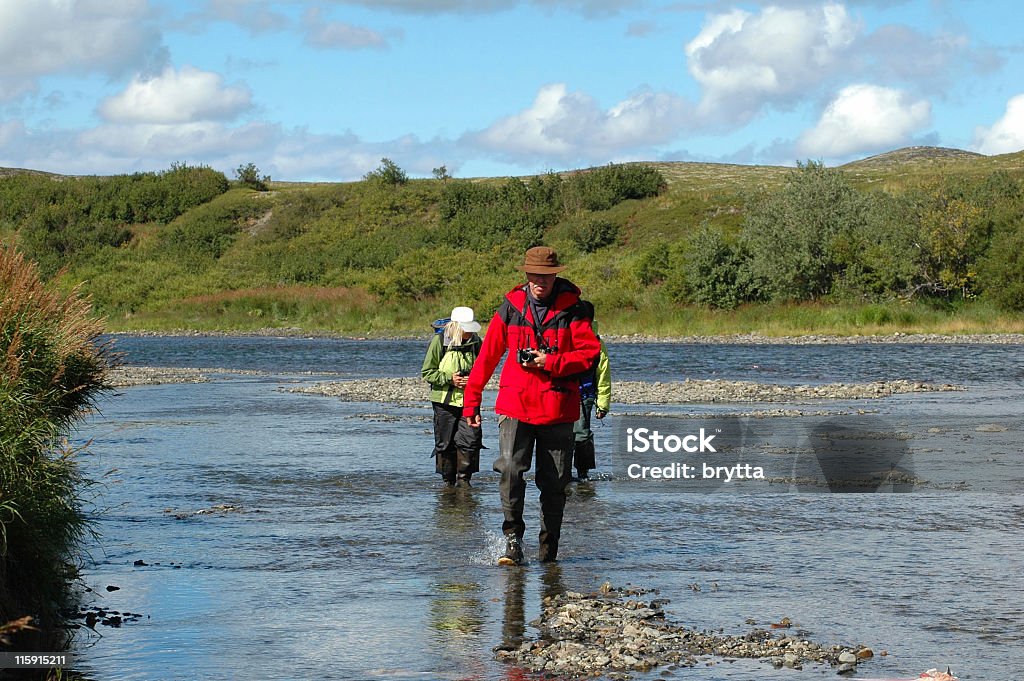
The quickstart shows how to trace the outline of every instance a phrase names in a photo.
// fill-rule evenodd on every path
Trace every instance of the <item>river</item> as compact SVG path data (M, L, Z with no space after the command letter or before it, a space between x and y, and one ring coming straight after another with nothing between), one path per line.
M496 475L488 470L497 446L495 422L486 420L482 469L471 490L443 490L432 468L430 406L359 403L288 392L288 388L326 379L418 375L426 342L230 337L118 337L126 364L260 370L256 375L216 374L210 383L130 387L104 398L75 440L92 443L81 459L83 473L94 481L87 508L99 536L86 544L84 605L142 615L119 626L78 630L73 650L88 679L514 679L531 677L494 660L493 647L530 637L545 593L596 590L603 582L657 588L675 621L736 634L787 617L816 642L869 645L877 654L858 671L858 678L911 678L930 668L951 666L960 679L1017 679L1024 666L1024 365L1020 346L961 345L760 346L663 344L609 346L616 380L724 379L797 384L906 379L963 385L966 392L916 393L854 403L817 403L823 410L866 410L898 431L922 476L947 483L902 494L806 494L802 492L683 494L610 479L608 457L617 427L597 427L598 480L570 487L559 564L499 568L501 514ZM777 670L763 662L709 658L694 668L636 674L633 678L788 679L816 676L820 670ZM526 511L528 558L536 550L537 492L529 486ZM678 412L737 410L737 405L685 405ZM762 421L798 429L805 416Z

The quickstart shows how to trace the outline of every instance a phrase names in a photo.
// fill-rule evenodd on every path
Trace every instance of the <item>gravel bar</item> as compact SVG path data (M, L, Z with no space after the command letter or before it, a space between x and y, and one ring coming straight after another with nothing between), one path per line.
M904 393L959 391L965 389L959 386L931 384L918 381L901 380L883 381L862 384L792 385L763 384L744 381L710 380L687 380L679 382L656 382L620 381L612 383L612 398L614 404L754 403L795 403L827 399L838 400L876 399ZM289 389L290 392L331 396L347 401L397 403L402 404L428 401L429 388L420 378L402 377L330 382L324 382ZM488 384L488 389L497 390L496 380Z

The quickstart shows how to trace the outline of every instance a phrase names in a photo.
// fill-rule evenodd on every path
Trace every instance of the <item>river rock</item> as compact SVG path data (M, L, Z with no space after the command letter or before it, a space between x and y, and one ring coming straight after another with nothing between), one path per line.
M544 598L541 617L533 623L541 634L537 639L526 641L514 649L501 648L495 652L496 659L533 671L569 676L613 675L653 669L663 665L694 666L699 663L715 664L716 660L705 656L732 660L742 658L760 659L777 667L800 669L807 663L839 665L842 653L849 653L851 646L828 646L791 635L780 637L765 629L756 629L740 635L690 629L668 620L661 606L668 602L666 598L648 602L636 598L649 590L616 588L607 583L593 594L568 593Z

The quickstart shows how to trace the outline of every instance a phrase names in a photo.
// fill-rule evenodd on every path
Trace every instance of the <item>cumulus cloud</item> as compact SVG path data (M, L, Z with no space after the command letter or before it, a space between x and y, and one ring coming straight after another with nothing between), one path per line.
M325 21L319 8L310 8L305 14L303 22L306 43L314 47L329 49L333 48L349 50L368 49L385 49L389 47L388 41L382 34L367 28L356 26L342 22L333 22Z
M740 9L710 17L699 34L686 47L689 71L704 89L699 111L703 117L726 123L741 123L747 121L767 102L781 103L797 98L823 81L839 66L861 29L860 24L849 16L842 5L828 3L819 7L791 9L771 6L756 15Z
M930 122L931 104L925 100L914 100L903 91L869 84L856 84L843 88L825 110L816 126L802 135L798 141L797 149L800 154L814 157L839 158L857 152L873 151L905 143L911 136Z
M155 124L177 124L208 120L230 120L251 106L251 92L244 86L225 87L222 77L218 74L187 66L178 71L169 66L157 76L149 78L140 76L135 78L124 91L103 101L99 107L99 112L106 121L116 123Z
M990 127L978 127L975 132L975 149L984 154L997 154L1010 153L1024 150L1024 94L1014 96L1008 102L1003 117Z
M646 91L638 93L604 111L594 99L585 93L569 91L564 83L543 86L530 107L518 113L501 119L483 131L467 136L463 141L510 159L573 160L606 160L610 157L630 151L636 152L674 138L684 125L692 108L685 100L671 94Z
M86 0L6 0L0 3L0 101L9 101L35 90L40 76L57 73L98 73L116 76L134 71L159 70L167 61L167 51L145 0L125 0L115 3L105 3Z
M869 33L844 5L831 1L823 3L775 1L755 12L738 9L709 15L700 33L685 46L688 70L703 90L698 112L704 125L726 127L745 124L767 107L788 110L825 90L836 88L839 83L867 79L923 94L944 95L952 82L963 79L965 72L984 74L998 68L1004 61L995 49L973 44L969 36L942 30L929 34L902 24L887 24Z

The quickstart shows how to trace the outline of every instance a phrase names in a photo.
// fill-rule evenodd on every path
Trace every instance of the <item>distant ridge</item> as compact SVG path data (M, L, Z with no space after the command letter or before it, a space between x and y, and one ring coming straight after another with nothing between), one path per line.
M952 148L925 146L911 146L868 157L842 165L841 168L854 170L887 168L900 165L977 159L984 158L983 154Z
M14 168L0 167L0 178L21 174L28 174L41 175L53 177L61 177L59 174L38 170Z

